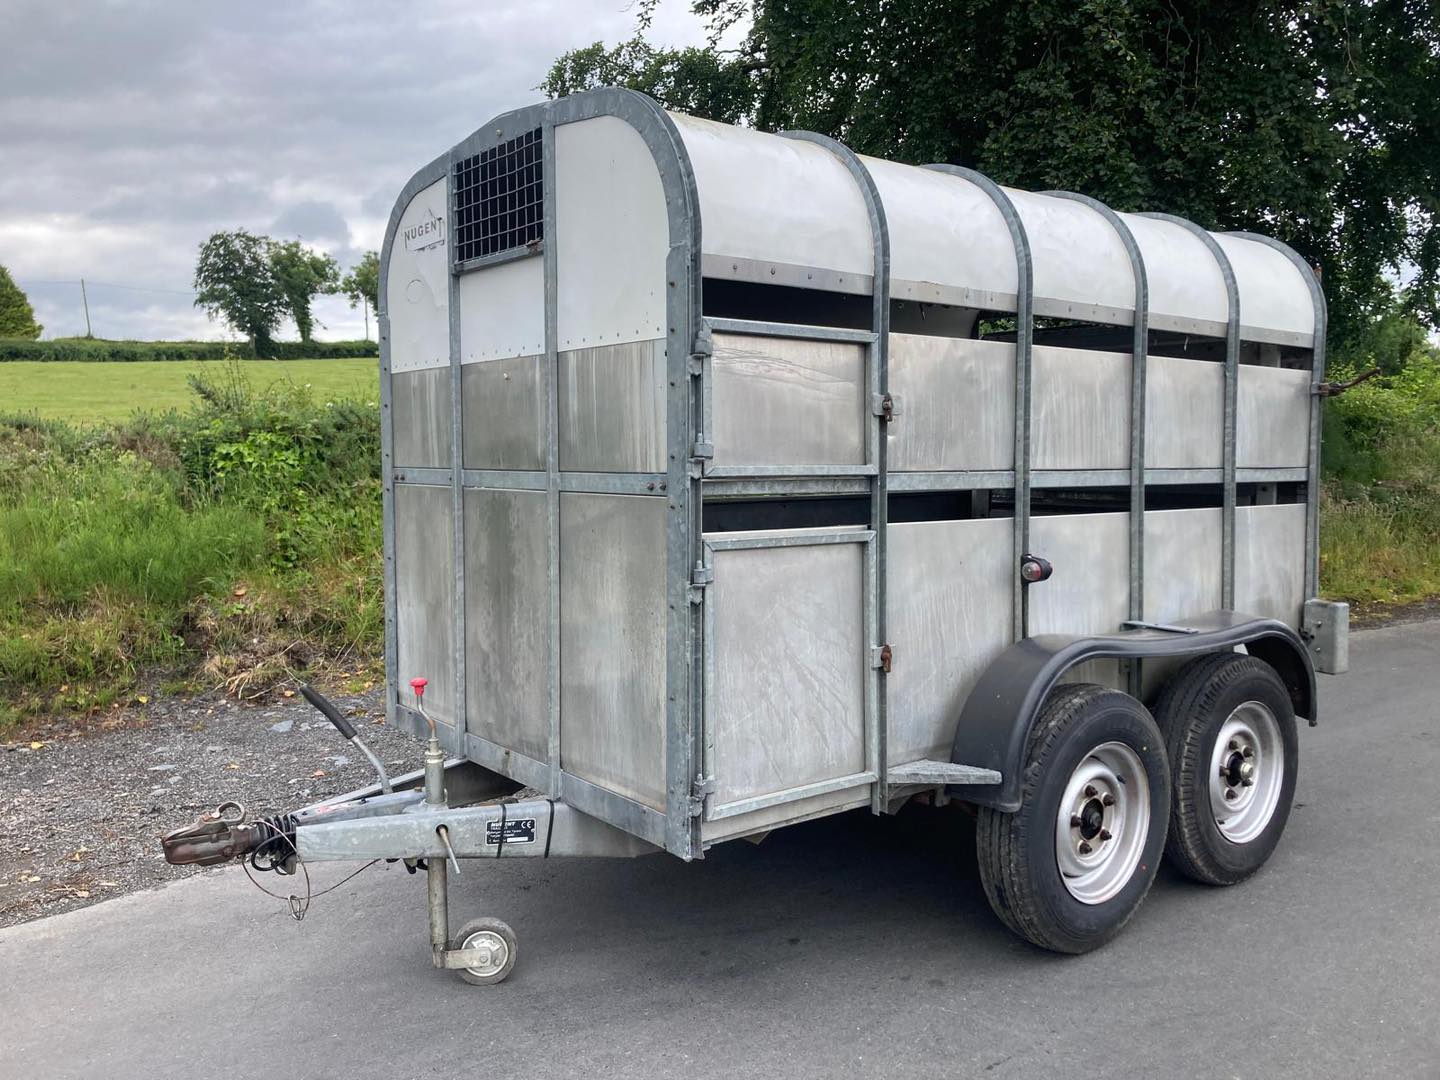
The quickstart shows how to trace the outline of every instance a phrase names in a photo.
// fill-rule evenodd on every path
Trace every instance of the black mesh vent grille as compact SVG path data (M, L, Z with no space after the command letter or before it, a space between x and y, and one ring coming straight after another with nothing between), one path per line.
M541 130L537 128L456 164L453 177L455 258L462 262L522 247L543 239L543 171Z

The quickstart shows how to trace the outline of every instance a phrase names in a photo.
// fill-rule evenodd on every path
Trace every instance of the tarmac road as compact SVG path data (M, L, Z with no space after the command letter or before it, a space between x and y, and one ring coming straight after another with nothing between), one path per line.
M972 832L962 815L927 811L881 820L855 814L779 832L759 846L736 842L689 866L668 858L469 864L451 892L454 920L490 913L511 922L520 937L520 964L504 986L474 989L429 968L423 878L379 867L317 901L301 925L232 870L0 931L0 1077L19 1078L644 1077L1440 1077L1440 621L1355 633L1351 675L1322 681L1322 726L1303 730L1297 805L1276 858L1250 883L1224 891L1195 886L1163 870L1146 904L1115 944L1084 958L1051 957L1012 938L989 913L973 865ZM344 871L324 866L317 886Z

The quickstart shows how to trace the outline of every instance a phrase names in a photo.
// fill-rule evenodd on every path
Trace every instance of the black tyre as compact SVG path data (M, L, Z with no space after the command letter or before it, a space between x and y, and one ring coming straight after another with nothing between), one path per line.
M1022 807L1014 814L981 808L977 818L977 854L982 881L992 908L1013 931L1040 947L1063 953L1087 953L1111 939L1132 916L1152 884L1165 841L1170 795L1169 771L1160 732L1143 704L1123 693L1093 685L1060 687L1049 696L1034 725L1022 787Z
M1165 739L1172 772L1172 807L1166 855L1177 870L1201 883L1231 885L1252 876L1271 856L1289 819L1298 768L1298 741L1294 712L1287 689L1272 667L1255 657L1223 652L1190 662L1164 687L1154 712Z

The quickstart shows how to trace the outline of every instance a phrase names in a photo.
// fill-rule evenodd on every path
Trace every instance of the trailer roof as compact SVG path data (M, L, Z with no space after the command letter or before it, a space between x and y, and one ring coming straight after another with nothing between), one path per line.
M895 298L997 310L1016 310L1018 264L1012 218L1017 219L1029 248L1035 315L1121 325L1133 324L1137 289L1125 240L1102 208L1060 193L1032 193L1001 187L998 199L978 177L862 157L880 197L889 234L891 293ZM705 275L868 294L873 271L872 226L862 193L840 157L821 145L671 113L697 183ZM1205 234L1190 223L1162 216L1119 214L1143 259L1151 329L1224 336L1229 315L1226 274L1234 275L1242 339L1311 347L1317 322L1311 284L1295 258L1260 239L1237 234Z

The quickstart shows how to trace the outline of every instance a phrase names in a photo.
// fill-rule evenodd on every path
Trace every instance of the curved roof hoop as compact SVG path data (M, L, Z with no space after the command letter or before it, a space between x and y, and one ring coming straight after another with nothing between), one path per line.
M1237 281L1230 261L1212 234L1193 222L1174 215L1150 212L1139 215L1179 226L1199 238L1215 259L1221 271L1227 292L1228 310L1224 369L1222 467L1223 500L1222 507L1222 608L1233 609L1235 600L1236 439L1236 427L1240 338L1240 301Z
M1306 599L1319 597L1319 566L1318 507L1323 405L1320 389L1325 374L1328 307L1317 272L1289 245L1270 237L1245 231L1237 231L1223 234L1263 244L1285 255L1299 271L1309 290L1315 314L1313 340L1310 416L1306 494L1306 560L1304 584Z
M1077 202L1100 214L1117 234L1129 258L1135 285L1135 303L1133 323L1129 462L1130 466L1131 507L1129 568L1130 572L1129 618L1135 621L1144 619L1144 533L1145 485L1146 370L1149 324L1149 298L1148 279L1142 253L1128 225L1109 207L1091 196L1067 191L1051 191L1044 194Z
M874 600L870 620L876 648L886 643L886 539L888 516L886 416L893 415L893 402L889 397L888 364L890 313L890 237L883 202L869 169L854 151L834 138L816 132L796 130L779 133L784 138L813 143L830 152L844 164L859 189L865 202L871 230L874 265L872 281L872 330L875 338L868 346L868 387L876 418L868 425L869 459L876 467L871 490L871 527L875 534ZM874 717L874 729L867 743L876 755L871 769L878 779L872 790L872 810L878 814L886 810L887 754L886 694L874 693L870 709Z
M1031 434L1032 405L1031 380L1033 356L1033 261L1027 233L1017 210L1005 191L991 179L972 169L937 162L924 168L958 177L975 185L989 197L1001 214L1010 234L1015 252L1017 271L1015 415L1014 426L1014 574L1012 590L1014 639L1019 640L1028 635L1028 593L1018 570L1028 550L1030 536Z

